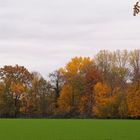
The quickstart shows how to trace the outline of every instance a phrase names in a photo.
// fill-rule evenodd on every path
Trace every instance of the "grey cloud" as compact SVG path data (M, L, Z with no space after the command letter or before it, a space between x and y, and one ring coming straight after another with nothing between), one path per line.
M116 1L108 0L106 1L92 0L28 0L0 0L0 66L3 66L5 64L19 64L25 66L31 70L35 70L39 71L46 76L50 72L64 65L71 57L78 56L89 56L93 57L100 49L109 49L113 50L118 49L127 49L140 48L139 46L140 42L139 38L140 34L139 27L140 20L139 16L135 17L132 16L132 7L135 1L120 0Z

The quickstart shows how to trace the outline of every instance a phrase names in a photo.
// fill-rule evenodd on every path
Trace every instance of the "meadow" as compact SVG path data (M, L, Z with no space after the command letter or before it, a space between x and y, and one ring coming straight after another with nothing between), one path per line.
M84 120L78 119L30 119L1 119L0 122L0 139L3 140L140 140L140 121L138 120L96 120L88 119Z

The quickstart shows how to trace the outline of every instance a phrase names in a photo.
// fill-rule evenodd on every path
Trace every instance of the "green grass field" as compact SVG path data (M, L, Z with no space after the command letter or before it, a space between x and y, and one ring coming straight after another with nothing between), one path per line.
M140 140L140 121L132 120L59 120L51 119L53 120L43 119L26 119L28 120L22 119L16 119L18 120L12 119L1 119L0 122L0 140Z

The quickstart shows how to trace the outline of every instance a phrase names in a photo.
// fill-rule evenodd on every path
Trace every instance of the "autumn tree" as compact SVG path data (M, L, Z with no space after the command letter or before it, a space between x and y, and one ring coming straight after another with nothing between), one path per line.
M135 51L131 51L129 55L129 62L131 67L130 72L131 70L131 80L134 81L139 81L140 83L140 50L133 50Z
M110 108L113 101L112 102L112 97L110 88L106 85L101 83L97 83L94 88L95 100L95 106L93 106L93 113L95 113L95 116L100 117L109 117L113 114L110 113L112 112Z
M51 117L84 118L140 118L140 102L139 104L140 96L140 50L139 49L130 51L125 50L121 51L120 50L114 51L101 50L98 54L94 56L94 60L88 57L75 57L70 60L64 67L49 74L46 80L42 75L37 72L30 73L25 67L16 65L14 66L5 66L2 68L0 68L0 117L46 117L51 118Z
M15 108L13 99L11 95L6 92L7 90L5 84L2 82L0 82L0 117L7 117L5 118L9 117L13 117L14 116Z
M28 113L30 116L34 116L41 117L39 116L45 117L43 116L47 115L48 106L48 102L47 100L50 95L51 90L51 86L49 82L47 82L38 72L34 72L32 73L33 77L32 82L32 87L30 92L30 96L29 96L30 98L28 100Z
M84 70L84 75L83 79L84 87L83 93L81 97L81 101L79 107L81 115L85 117L93 117L94 115L92 111L92 109L95 103L95 95L93 90L95 85L96 85L96 83L100 82L102 79L99 72L94 64L94 62L92 61L88 64L87 64L86 68Z
M4 67L0 69L0 77L1 81L3 81L5 85L6 91L7 96L12 96L13 102L14 100L14 105L15 109L14 111L14 115L16 118L18 114L19 116L20 108L20 101L23 94L26 93L26 89L29 88L30 88L31 84L32 76L28 70L22 66L21 66L15 65L17 66L4 66Z
M110 96L106 98L107 101L106 105L109 104L110 106L114 106L114 113L109 116L114 116L119 115L122 117L126 116L127 106L125 105L126 95L125 96L127 85L127 81L129 81L130 77L129 57L129 54L127 50L122 51L118 50L113 52L108 52L110 51L102 50L104 51L100 51L95 57L95 62L98 68L102 75L103 81L104 84L110 88ZM105 106L109 109L110 107ZM109 100L111 101L110 104L109 101ZM110 113L111 111L110 109L110 111L108 110ZM119 105L120 103L120 107ZM106 115L107 117L107 114Z
M65 83L62 89L58 102L60 110L62 113L62 108L69 108L68 111L64 112L63 110L63 113L70 114L70 116L75 116L79 111L78 112L78 107L80 100L80 96L82 95L83 89L83 81L82 74L83 68L85 64L84 65L85 60L90 58L75 57L62 69L61 70L65 78Z
M123 94L119 88L114 90L112 95L110 87L109 87L104 83L100 83L100 82L96 84L94 88L95 100L95 106L93 106L93 112L95 115L95 117L104 118L126 118L128 114L127 111L128 111L127 108L126 100L125 96L126 97L124 93Z
M75 57L62 69L65 79L65 83L62 89L59 100L59 106L62 111L62 108L68 108L66 112L72 115L80 114L86 116L87 116L91 115L93 102L92 94L92 90L94 85L99 79L99 77L98 72L97 72L92 60L88 57L83 58L81 57ZM84 102L82 102L80 101L84 100Z
M57 99L60 95L61 90L64 84L64 78L62 72L61 74L61 70L58 70L54 71L55 72L49 74L49 79L51 86L52 90L53 89L55 96L55 100L57 100Z
M101 71L104 82L111 88L111 89L113 93L114 88L119 87L124 87L126 82L128 79L129 74L128 65L128 52L126 50L122 51L117 51L111 52L104 50L102 51L100 51L95 57L95 62L99 70Z
M128 114L130 118L140 118L140 82L136 82L132 84L131 84L128 89L127 92L127 102L128 110Z

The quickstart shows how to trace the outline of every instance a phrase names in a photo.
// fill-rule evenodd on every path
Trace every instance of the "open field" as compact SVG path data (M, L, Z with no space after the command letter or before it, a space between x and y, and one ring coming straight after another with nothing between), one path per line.
M140 140L140 121L136 120L84 120L62 120L64 119L59 120L51 119L53 120L43 119L27 119L29 120L21 119L1 119L0 122L0 139L3 140Z

